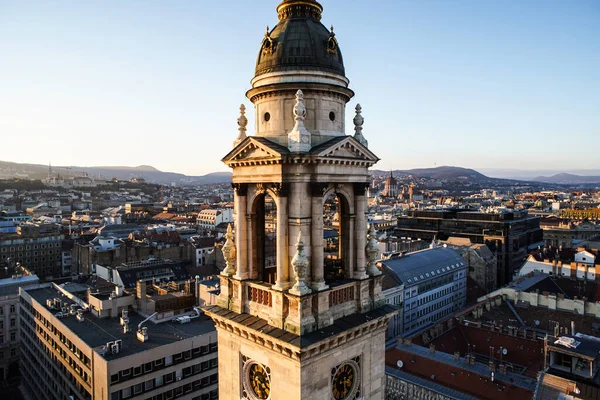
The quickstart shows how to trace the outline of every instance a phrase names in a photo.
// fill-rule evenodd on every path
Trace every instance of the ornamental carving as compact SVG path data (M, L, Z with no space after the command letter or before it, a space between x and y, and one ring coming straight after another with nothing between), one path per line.
M269 28L267 25L266 30L266 32L263 40L262 49L262 53L265 54L272 54L276 51L277 43L277 42L273 40L270 36Z
M370 223L367 236L367 243L365 251L367 259L367 273L372 276L376 276L381 274L381 272L376 266L376 261L379 255L380 250L378 246L374 228Z
M226 241L222 249L222 251L226 263L226 267L224 269L221 273L222 275L232 277L236 272L235 268L236 250L233 238L232 225L228 224L226 235L225 234Z
M281 182L279 183L273 183L272 185L272 189L278 197L287 197L289 193L289 183L285 182Z
M248 184L244 183L232 183L232 187L238 196L247 196L248 188Z
M295 280L295 284L289 291L289 293L300 296L313 292L306 284L306 278L309 262L304 253L304 245L301 231L299 231L296 246L297 250L291 261L294 273Z

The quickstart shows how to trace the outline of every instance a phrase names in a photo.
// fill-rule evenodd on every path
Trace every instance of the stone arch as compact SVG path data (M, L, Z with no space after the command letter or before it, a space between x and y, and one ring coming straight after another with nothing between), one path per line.
M335 225L335 221L326 223L323 230L324 254L323 266L324 270L324 275L326 283L352 278L353 254L353 234L352 236L353 224L354 198L345 187L345 185L337 185L333 184L324 193L322 203L324 222L328 219L325 215L329 200L333 197L336 203L336 213L338 214L337 229ZM330 232L332 230L337 232L337 237ZM330 240L325 236L334 236Z
M249 272L250 278L261 281L271 283L275 283L277 275L277 211L279 207L279 199L275 192L271 189L257 187L248 198L248 213L252 221L249 227L248 232L249 245L248 252L249 264L252 266Z

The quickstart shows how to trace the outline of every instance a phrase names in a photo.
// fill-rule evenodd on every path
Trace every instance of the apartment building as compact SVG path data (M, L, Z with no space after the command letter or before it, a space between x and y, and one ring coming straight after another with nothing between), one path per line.
M32 275L30 276L14 276L3 279L0 279L0 383L7 380L11 380L18 377L19 373L18 365L19 361L20 344L19 339L19 288L39 284L38 276Z
M172 399L205 400L218 399L217 372L217 340L214 324L197 309L164 318L175 313L162 313L160 323L155 323L158 312L148 316L133 312L136 296L117 290L108 297L92 294L90 290L72 289L51 283L20 291L21 313L23 385L30 398L45 399L141 399L164 400Z
M384 293L387 302L401 307L401 313L390 320L391 325L388 331L388 335L392 332L394 336L413 334L428 328L466 306L466 284L468 273L467 266L464 259L454 250L444 247L438 247L420 251L381 261L381 268L388 281L396 283L384 286Z
M13 267L18 263L42 278L56 278L62 276L62 266L61 247L64 236L60 231L59 226L55 224L30 224L21 224L17 229L17 233L0 234L0 267Z

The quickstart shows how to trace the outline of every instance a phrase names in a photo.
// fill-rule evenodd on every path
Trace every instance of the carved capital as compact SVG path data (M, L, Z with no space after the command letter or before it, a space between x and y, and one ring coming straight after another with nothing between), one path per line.
M248 188L248 184L244 183L232 183L232 187L235 191L238 196L247 196Z
M276 194L279 197L287 197L289 193L289 183L285 182L280 182L282 183L273 183L272 188L272 189Z
M354 186L354 195L359 196L364 196L369 186L369 183L367 182L356 182L358 183L354 183L353 188Z
M311 190L312 196L317 197L322 197L327 189L329 185L328 183L316 182L311 182Z

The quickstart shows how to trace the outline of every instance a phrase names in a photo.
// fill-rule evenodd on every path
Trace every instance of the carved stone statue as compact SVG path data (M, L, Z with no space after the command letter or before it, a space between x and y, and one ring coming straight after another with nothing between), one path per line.
M220 273L225 276L232 276L236 273L235 265L236 253L236 249L235 244L233 238L232 225L228 224L226 235L225 234L226 241L222 249L222 250L226 264L226 268Z
M305 294L312 293L311 289L307 286L305 281L309 262L307 258L304 253L304 244L302 240L301 230L298 235L296 246L297 250L292 259L291 263L293 268L295 279L295 283L293 287L289 290L289 293L300 296Z
M381 271L376 267L376 261L379 255L379 248L377 244L377 240L375 236L375 231L372 224L370 224L367 235L367 245L365 250L367 259L367 273L372 276L380 275Z

